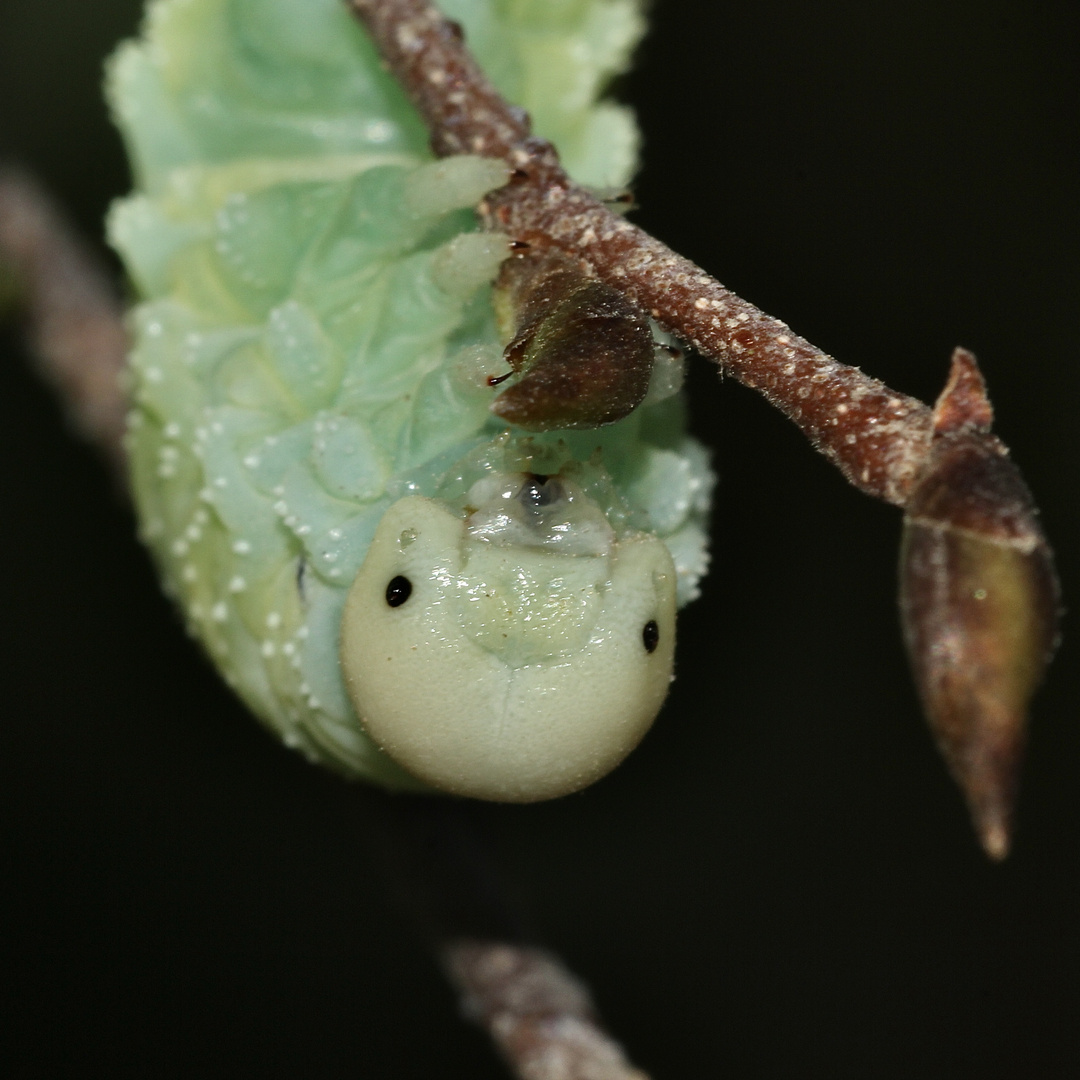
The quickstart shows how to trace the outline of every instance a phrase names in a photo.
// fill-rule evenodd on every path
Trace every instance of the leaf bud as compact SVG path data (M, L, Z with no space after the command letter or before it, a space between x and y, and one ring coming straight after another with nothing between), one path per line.
M906 504L900 575L900 605L904 634L920 696L941 753L965 796L982 844L990 858L1002 859L1008 851L1017 778L1024 748L1028 702L1041 680L1057 640L1058 588L1051 552L1040 529L1032 496L1001 443L989 433L993 413L973 354L956 349L949 382L934 409L934 431L927 465Z

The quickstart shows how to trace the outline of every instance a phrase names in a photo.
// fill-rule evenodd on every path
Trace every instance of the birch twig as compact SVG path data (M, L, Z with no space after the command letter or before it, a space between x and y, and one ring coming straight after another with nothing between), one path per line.
M503 100L465 48L463 31L426 0L345 0L372 35L387 64L430 128L432 148L440 155L471 153L500 158L513 169L510 182L483 200L478 210L486 228L507 233L520 249L555 249L580 261L586 271L619 290L662 325L784 412L857 489L905 509L901 609L914 675L933 734L966 798L983 847L996 860L1008 851L1016 780L1023 751L1028 704L1057 643L1058 590L1052 555L1038 523L1036 507L1005 446L989 432L992 413L974 357L962 349L955 352L949 381L934 409L828 356L775 319L730 292L705 272L617 214L566 176L553 145L532 135L527 114Z

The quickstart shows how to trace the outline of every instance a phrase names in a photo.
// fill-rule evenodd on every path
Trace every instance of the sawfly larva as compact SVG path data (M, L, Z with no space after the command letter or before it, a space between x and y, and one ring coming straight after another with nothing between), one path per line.
M657 362L642 406L618 423L585 430L525 431L492 414L493 385L505 369L490 285L509 251L506 238L478 232L472 207L508 176L502 163L470 156L434 161L414 113L338 0L159 0L150 5L142 39L122 46L110 67L110 98L135 168L137 192L113 208L109 230L142 299L133 316L131 478L144 534L190 627L236 692L289 745L346 773L398 788L431 788L497 800L529 801L577 790L612 769L643 736L665 697L672 672L675 606L692 598L706 563L705 519L712 482L704 450L684 432L677 359ZM626 183L637 138L627 111L596 99L599 86L623 65L642 28L633 0L522 4L501 0L449 0L445 5L504 94L527 109L578 180L601 188Z

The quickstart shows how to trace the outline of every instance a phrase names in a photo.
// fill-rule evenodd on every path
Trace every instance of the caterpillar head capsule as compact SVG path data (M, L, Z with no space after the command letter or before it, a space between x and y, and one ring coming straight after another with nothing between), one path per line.
M415 496L400 499L386 513L347 597L341 629L341 662L350 698L368 734L399 764L434 787L455 794L506 802L531 802L578 791L613 769L641 740L666 696L673 669L676 572L665 544L651 535L633 533L618 539L600 510L560 477L490 477L475 486L472 511L464 518L436 500Z

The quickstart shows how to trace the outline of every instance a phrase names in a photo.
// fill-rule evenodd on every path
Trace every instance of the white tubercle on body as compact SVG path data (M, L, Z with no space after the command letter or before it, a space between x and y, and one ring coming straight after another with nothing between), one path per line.
M475 484L462 517L437 500L417 496L402 498L388 509L348 594L341 625L341 663L349 696L365 730L399 765L436 788L456 794L500 801L529 802L578 791L613 769L640 741L658 712L671 682L675 639L676 571L665 543L644 532L617 537L600 510L568 482L558 477L500 474Z

